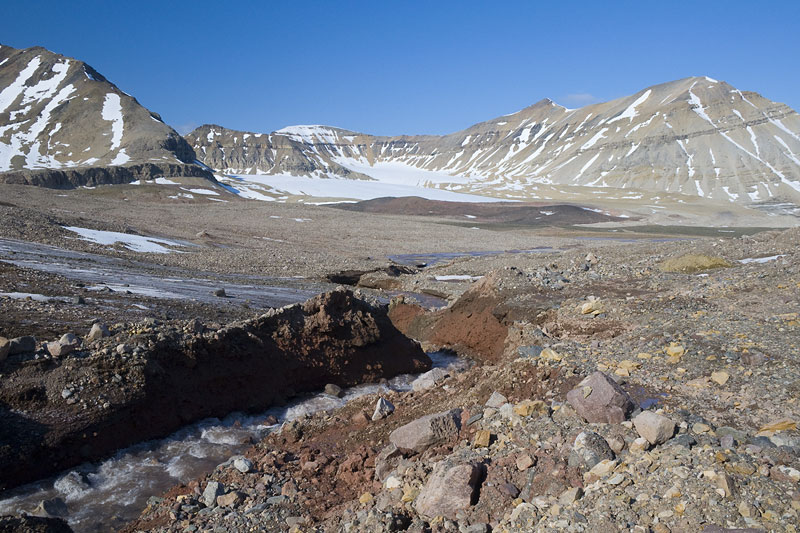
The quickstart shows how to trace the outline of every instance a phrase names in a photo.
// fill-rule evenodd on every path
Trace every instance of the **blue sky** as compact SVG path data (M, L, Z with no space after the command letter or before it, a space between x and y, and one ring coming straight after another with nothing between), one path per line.
M301 1L269 2L203 1L72 2L7 0L0 18L0 43L20 48L38 45L85 61L182 132L204 123L216 123L235 129L268 132L291 124L326 124L374 134L444 134L517 110L548 97L569 108L629 95L647 86L693 75L708 75L800 110L800 1L639 2L625 1L565 2L412 1L396 2Z

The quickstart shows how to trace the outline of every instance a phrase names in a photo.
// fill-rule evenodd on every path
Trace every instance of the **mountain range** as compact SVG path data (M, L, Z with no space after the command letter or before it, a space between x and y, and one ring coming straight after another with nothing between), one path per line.
M800 204L800 117L792 108L708 77L692 77L648 87L630 96L571 110L546 99L522 110L447 135L377 136L326 126L291 126L271 133L235 131L216 125L203 125L182 138L156 114L146 109L88 65L36 47L22 50L0 45L0 181L57 186L71 186L107 182L118 183L162 175L211 177L209 169L225 174L400 182L511 199L536 199L540 187L557 185L670 193L743 204L784 201Z
M753 93L740 91L725 83L705 77L693 77L653 86L627 97L578 109L568 109L546 99L520 111L448 135L380 137L324 126L293 126L268 134L234 131L213 125L201 126L186 136L202 163L230 174L285 174L331 178L380 179L389 164L393 172L423 170L440 174L431 178L439 182L452 181L452 190L490 191L535 198L538 185L573 185L668 192L745 203L784 198L800 202L800 117L793 109Z
M134 180L162 175L211 177L207 171L195 164L195 153L182 137L162 120L159 115L146 109L86 63L56 54L39 47L20 50L0 45L0 174L1 181L54 186L94 185L102 183L125 183Z

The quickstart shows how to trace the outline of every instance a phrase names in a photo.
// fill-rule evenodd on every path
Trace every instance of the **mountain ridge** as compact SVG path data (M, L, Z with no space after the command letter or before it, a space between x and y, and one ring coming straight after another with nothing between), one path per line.
M330 178L376 179L370 169L377 163L401 163L415 169L448 174L454 178L448 189L466 191L525 191L524 198L535 199L536 185L580 185L670 192L744 203L785 199L800 203L800 116L784 104L769 101L757 93L741 91L726 83L705 76L684 78L651 86L628 96L571 110L546 98L516 112L484 121L447 135L376 136L329 126L291 126L269 133L240 132L206 124L184 136L202 161L210 167L231 174L282 174Z
M214 178L195 163L195 153L182 137L162 120L159 114L146 109L132 96L123 91L87 63L49 51L42 47L19 49L0 44L0 180L7 182L69 186L124 182L161 175L166 173Z

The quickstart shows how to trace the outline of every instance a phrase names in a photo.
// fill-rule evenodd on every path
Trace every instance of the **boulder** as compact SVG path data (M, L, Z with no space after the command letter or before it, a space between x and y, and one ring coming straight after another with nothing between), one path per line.
M581 466L587 470L589 470L601 461L605 459L614 459L615 455L605 438L598 434L590 431L583 431L575 439L572 450L569 457L569 466Z
M414 503L414 508L423 516L432 517L443 516L450 519L456 519L456 513L469 507L473 502L481 475L481 467L476 463L454 464L444 461L437 464Z
M7 338L0 336L0 361L5 360L8 356L10 351L10 347L11 343Z
M68 354L76 350L80 346L81 342L78 337L71 333L66 333L57 341L46 343L46 348L52 357L60 357Z
M413 391L418 391L430 389L434 387L439 383L449 376L449 374L445 369L436 367L422 374L411 383Z
M225 489L224 485L220 483L215 481L210 481L207 485L201 497L201 501L208 507L213 507L217 505L217 498L224 494Z
M675 431L675 422L664 416L651 411L644 411L633 419L634 426L641 437L645 438L649 443L654 445L664 443L672 437Z
M74 347L70 345L63 345L56 341L46 343L46 348L49 354L54 357L59 357L64 356L74 351Z
M63 499L57 497L50 499L41 501L32 514L42 517L66 517L69 513L67 506Z
M36 351L36 339L32 336L23 336L12 339L10 343L8 355L14 355L26 353L31 353Z
M344 391L340 386L333 384L326 384L324 389L324 393L333 396L337 398L342 398L344 395Z
M376 421L387 417L395 411L395 406L390 402L381 396L377 401L375 409L373 414L371 418L372 421Z
M234 491L227 494L221 495L216 498L216 502L218 506L223 507L236 507L244 498L243 494L237 491Z
M577 387L567 394L567 399L569 403L581 417L591 423L621 423L635 407L628 394L611 378L598 370L580 382Z
M102 338L110 336L110 332L108 328L105 324L101 323L94 323L91 328L86 338L87 342L93 342Z
M244 457L238 457L234 459L233 464L234 468L240 472L245 473L249 472L253 470L254 466L253 462L248 459Z
M420 452L432 445L444 442L458 434L460 430L461 418L461 409L455 409L447 411L424 416L394 430L389 436L389 440L400 449L409 450Z
M487 407L495 408L495 409L499 408L507 402L507 398L502 394L495 390L490 396L484 405Z

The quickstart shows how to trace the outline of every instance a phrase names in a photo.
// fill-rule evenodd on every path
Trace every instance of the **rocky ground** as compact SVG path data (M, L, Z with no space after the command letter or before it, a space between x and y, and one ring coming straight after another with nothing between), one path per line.
M0 236L41 242L174 268L235 274L295 272L314 283L332 279L387 298L399 291L387 310L394 327L429 349L448 348L475 361L473 368L449 375L435 368L407 392L386 394L376 416L376 395L355 400L339 411L318 414L290 424L206 476L154 497L129 531L714 531L713 527L795 532L800 510L800 410L798 229L760 232L722 228L650 234L617 226L597 232L564 227L471 229L454 225L453 219L349 212L323 207L241 202L240 217L226 218L217 205L170 204L158 186L127 186L120 197L103 190L65 192L46 201L41 192L7 185L0 210ZM0 337L37 337L35 343L0 362L2 400L10 413L39 412L42 426L64 429L52 442L68 442L79 461L83 439L68 440L108 415L135 404L151 382L186 374L227 389L210 379L217 370L198 354L227 347L231 357L245 356L269 336L285 341L282 349L296 352L294 318L270 312L259 320L248 306L158 299L112 292L89 292L69 277L0 262L1 291L36 293L54 297L47 301L1 298ZM137 254L120 247L103 247L66 236L60 224L185 239L201 246L184 254ZM539 247L541 252L448 258L429 255L437 252L527 250ZM36 432L20 432L6 423L4 441L34 443ZM387 268L389 255L417 254L435 261L412 260ZM364 367L341 385L379 377L374 368ZM107 323L110 336L86 337L96 321ZM349 315L349 324L364 324L364 310ZM321 387L334 378L317 376L307 387ZM437 310L425 297L441 297L448 305ZM13 446L6 447L9 464L20 459ZM331 315L308 308L304 319ZM309 330L304 338L313 346L320 332ZM196 369L180 365L197 355Z
M797 356L800 280L797 259L798 229L735 239L667 244L655 252L648 246L629 246L624 253L567 254L530 261L517 256L466 260L441 268L441 272L480 275L489 264L496 269L479 281L450 282L466 286L445 311L415 311L413 305L395 301L391 313L399 327L426 342L469 351L480 364L454 376L433 375L415 391L387 396L395 412L374 422L369 416L378 398L364 398L337 412L322 414L286 427L249 450L246 470L223 464L207 476L156 498L129 531L249 531L259 528L290 531L719 531L727 527L761 531L796 531L800 506L800 367ZM422 283L429 273L410 276L404 283ZM501 340L464 335L470 329Z

